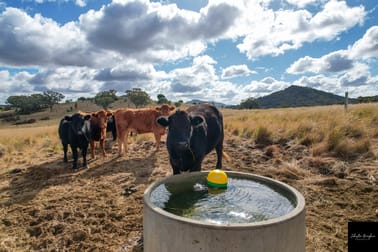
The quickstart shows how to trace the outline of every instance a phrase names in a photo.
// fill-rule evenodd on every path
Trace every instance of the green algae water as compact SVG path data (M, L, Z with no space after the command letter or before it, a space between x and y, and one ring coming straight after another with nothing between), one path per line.
M205 178L191 178L182 183L161 184L151 192L151 202L155 205L167 211L176 215L208 223L219 224L248 223L263 221L279 217L287 214L295 208L296 202L282 191L267 183L266 184L259 181L237 178L228 178L228 189L223 189L207 188L206 179Z

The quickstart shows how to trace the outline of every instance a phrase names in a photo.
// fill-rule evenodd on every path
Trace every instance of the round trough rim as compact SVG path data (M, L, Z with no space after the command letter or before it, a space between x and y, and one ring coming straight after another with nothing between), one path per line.
M286 215L262 221L245 223L235 223L221 224L205 222L185 217L179 216L164 210L161 208L153 204L150 199L151 193L156 187L168 181L176 181L186 177L189 178L203 175L206 176L211 171L201 171L199 172L195 172L170 176L156 181L149 186L145 191L143 196L144 206L148 208L152 211L159 214L163 217L171 220L176 221L190 225L213 229L243 229L260 228L265 226L274 225L293 219L305 211L305 200L302 194L298 190L291 186L280 181L263 176L250 173L237 172L231 171L225 171L230 178L245 178L254 179L257 181L274 185L292 194L295 199L296 207Z

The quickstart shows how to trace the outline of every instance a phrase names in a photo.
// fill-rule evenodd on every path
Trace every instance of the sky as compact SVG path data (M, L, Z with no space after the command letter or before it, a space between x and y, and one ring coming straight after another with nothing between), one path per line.
M152 99L157 100L157 95L162 94L172 101L188 101L194 99L221 102L227 104L238 104L249 97L258 98L294 85L308 87L340 95L348 91L350 97L378 95L378 2L367 0L231 0L160 0L20 0L0 1L0 104L4 104L9 96L34 94L50 90L62 93L66 99L75 100L80 97L93 97L101 91L116 90L119 96L134 88L140 88L148 93Z

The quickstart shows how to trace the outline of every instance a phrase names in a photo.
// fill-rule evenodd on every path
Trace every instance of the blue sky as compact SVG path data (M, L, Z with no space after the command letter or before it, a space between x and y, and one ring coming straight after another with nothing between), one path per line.
M0 105L11 95L26 95L51 90L64 94L67 100L93 96L98 92L113 89L121 96L128 90L136 87L144 89L154 100L160 92L172 101L198 99L222 102L228 104L237 104L250 97L260 97L293 85L305 86L341 95L348 91L351 97L378 95L378 3L374 1L350 0L345 1L305 0L244 0L222 1L124 0L22 0L0 1L0 83Z

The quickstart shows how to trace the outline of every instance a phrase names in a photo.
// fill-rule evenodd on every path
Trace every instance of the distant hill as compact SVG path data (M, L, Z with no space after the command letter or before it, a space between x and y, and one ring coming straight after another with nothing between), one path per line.
M339 104L343 104L345 100L344 96L339 96L334 94L318 90L311 88L292 85L292 86L280 91L272 93L272 94L262 97L256 99L258 103L260 108L275 108L288 107L311 106L328 105ZM357 99L349 99L349 103L357 103Z
M198 104L207 103L212 104L218 107L226 107L230 106L223 103L212 101L205 101L197 99L193 99L184 103L187 104Z

